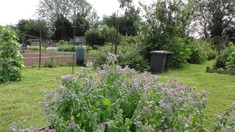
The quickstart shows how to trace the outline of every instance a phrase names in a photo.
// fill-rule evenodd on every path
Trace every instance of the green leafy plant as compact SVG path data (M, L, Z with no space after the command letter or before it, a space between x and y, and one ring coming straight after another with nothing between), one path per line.
M122 35L120 45L119 43L117 52L118 58L118 64L123 67L125 67L127 64L130 68L134 68L135 70L142 71L146 69L149 69L149 63L147 59L145 59L141 53L141 43L142 45L140 38L136 36L136 37L127 36L123 36ZM95 57L96 57L96 59L94 65L95 67L99 67L100 66L106 62L106 56L107 56L109 52L113 51L114 53L114 45L113 47L111 43L106 43L106 45L102 46L96 51L94 51L88 52L88 55Z
M230 47L232 50L232 51L229 55L227 59L226 66L227 70L230 71L235 71L235 46L234 45L230 45Z
M108 42L113 42L114 36L115 31L114 28L109 27L106 25L101 25L101 26L97 28L93 28L89 30L85 33L86 39L86 43L91 46L94 47L96 45L102 46L103 45Z
M168 44L164 45L163 45L161 49L164 50L170 51L173 52L172 58L171 61L171 67L175 67L176 68L181 67L181 65L187 63L187 61L190 57L190 56L192 53L189 47L186 42L186 39L178 37L175 37L171 38L171 39Z
M190 49L192 53L190 56L190 58L188 60L189 63L200 64L206 61L206 60L210 60L215 58L216 54L216 52L217 51L213 50L212 45L204 40L200 39L196 40L192 40L189 45Z
M22 54L21 56L20 50L20 46L18 42L17 43L18 38L15 32L8 26L5 27L1 26L0 27L0 83L2 83L10 81L20 81L22 77L23 73L23 67L24 69Z
M235 46L233 44L229 44L229 46L223 50L221 55L217 56L216 61L214 65L215 70L216 69L221 68L226 69L226 67L230 70L234 69L233 68L234 63L233 56L234 58L233 52L235 52Z
M27 45L27 49L30 50L32 50L39 51L40 47L38 46L33 46ZM45 50L45 48L43 47L41 47L41 50Z
M71 52L73 51L74 47L72 43L67 42L63 40L61 40L57 43L58 51Z

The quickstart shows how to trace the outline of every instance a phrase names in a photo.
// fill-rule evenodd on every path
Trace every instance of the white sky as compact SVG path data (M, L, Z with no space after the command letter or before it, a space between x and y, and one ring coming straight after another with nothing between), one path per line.
M17 24L19 20L23 19L27 19L32 18L30 19L35 19L36 17L35 13L37 6L39 0L0 0L0 25L6 25L13 24ZM87 0L96 10L99 16L102 18L103 15L110 15L114 12L115 12L119 9L119 5L118 0ZM140 0L147 3L151 3L149 2L153 0ZM138 2L139 0L133 0L136 5L138 5Z

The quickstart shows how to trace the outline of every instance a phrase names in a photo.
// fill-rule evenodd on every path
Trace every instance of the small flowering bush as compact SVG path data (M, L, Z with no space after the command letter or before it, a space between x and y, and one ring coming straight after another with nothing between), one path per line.
M232 106L228 109L226 111L223 115L216 115L217 118L215 123L214 126L213 131L219 131L234 132L235 130L235 101Z
M28 128L26 128L24 124L26 121L25 119L24 121L20 122L13 122L13 123L9 125L10 131L11 132L36 132L39 130L34 126L32 125Z
M189 130L202 131L204 119L202 109L204 108L207 101L205 93L197 93L193 92L194 87L181 84L177 79L164 82L160 82L158 76L145 72L143 74L139 74L134 70L127 67L122 68L122 67L115 64L117 57L109 53L107 63L100 68L97 68L97 72L93 75L89 73L92 68L90 67L83 69L83 72L77 73L77 78L72 75L68 75L61 77L62 81L62 86L51 92L47 92L43 104L46 118L48 119L57 131L100 131L98 132L111 131L185 131Z

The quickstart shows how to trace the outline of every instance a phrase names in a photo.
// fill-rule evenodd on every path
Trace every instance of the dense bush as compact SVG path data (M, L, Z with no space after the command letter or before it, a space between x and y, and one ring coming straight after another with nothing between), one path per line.
M40 47L38 46L33 46L27 45L27 49L29 50L33 50L38 51L40 50ZM44 49L45 51L44 47L41 47L42 52Z
M23 63L23 58L20 52L20 45L17 41L18 39L15 32L9 27L4 27L0 26L0 83L3 83L9 81L20 81L22 77L23 73L22 72L24 66Z
M232 44L231 43L228 47L223 50L221 55L217 56L216 61L214 67L216 69L221 68L226 69L226 65L227 67L227 68L231 70L231 69L235 63L234 59L233 61L233 55L234 57L233 53L235 52L235 46Z
M92 46L97 45L101 46L105 44L107 42L113 42L114 35L115 33L115 29L113 28L111 28L106 25L103 25L98 28L95 28L91 29L85 33L86 39L86 43L91 46L94 47Z
M58 49L58 51L71 52L73 52L74 46L72 43L64 41L65 40L60 40L57 45ZM92 47L91 46L87 46L86 44L85 48L86 46L86 51L89 52L87 51L92 50Z
M164 83L160 82L158 76L150 74L146 72L140 75L134 70L127 67L122 68L114 63L118 57L110 53L108 57L108 63L97 69L97 72L93 75L88 74L91 68L83 69L83 72L77 74L76 79L71 75L63 76L62 79L63 85L57 89L47 93L43 104L46 118L54 126L57 131L137 131L203 131L203 126L204 118L202 110L205 106L207 100L204 93L193 93L193 86L185 86L178 82L178 80L169 80Z
M232 50L233 49L231 53L229 55L226 62L226 67L228 71L235 71L235 47L233 44L229 46Z
M187 61L190 57L191 53L191 51L188 45L187 44L185 39L177 37L173 37L169 42L169 43L162 46L161 49L161 50L165 50L170 51L174 53L171 60L171 65L169 66L173 67L177 67L176 68L181 67L181 65L187 63Z
M139 38L140 37L133 37L127 36L125 37L123 36L119 45L118 46L117 55L118 53L118 64L124 67L127 65L130 67L136 69L134 70L138 70L142 71L146 69L149 69L149 64L148 60L145 59L140 52L141 50L141 44L142 44ZM96 51L92 51L89 53L88 51L88 55L96 57L96 62L95 60L94 66L98 67L105 63L106 59L106 57L111 51L114 52L114 46L113 44L113 48L111 43L107 43L106 45L101 47Z
M216 54L216 53L215 49L214 51L211 44L203 40L199 39L197 40L192 40L189 45L190 49L192 53L190 56L190 59L188 59L189 64L190 63L200 64L206 61L206 60L210 60L215 58Z
M73 44L69 42L63 41L65 40L61 40L57 43L58 51L72 52L74 48Z

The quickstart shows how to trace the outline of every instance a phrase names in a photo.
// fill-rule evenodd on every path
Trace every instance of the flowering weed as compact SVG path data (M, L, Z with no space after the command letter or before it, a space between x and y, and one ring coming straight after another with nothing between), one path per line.
M134 70L127 67L123 68L115 64L116 56L110 53L108 57L108 63L97 69L96 75L91 76L88 74L92 68L84 68L82 72L77 74L77 77L73 77L72 75L62 76L62 86L53 91L47 93L43 104L45 113L45 116L58 131L70 131L74 130L81 131L188 131L190 130L203 131L204 119L202 110L205 108L207 100L206 97L206 93L197 93L193 92L194 87L181 84L177 79L164 82L160 82L158 76L146 72L139 74Z

